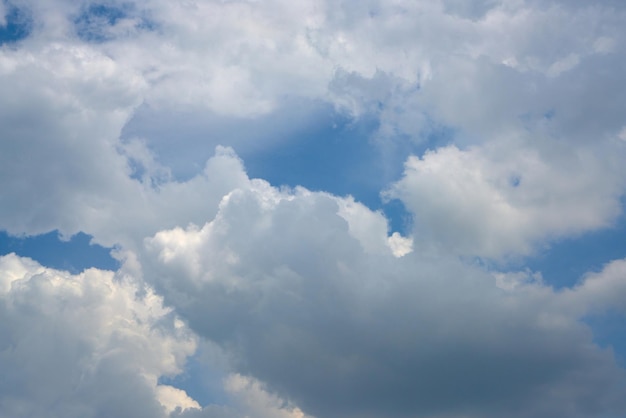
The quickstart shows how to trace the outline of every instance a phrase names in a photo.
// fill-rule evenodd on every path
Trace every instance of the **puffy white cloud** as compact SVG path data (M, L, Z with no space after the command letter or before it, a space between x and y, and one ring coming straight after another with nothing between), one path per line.
M361 244L365 252L373 254L384 253L390 249L395 256L400 257L409 253L412 251L412 238L402 237L397 231L388 237L388 225L387 220L381 212L373 212L364 205L354 201L353 197L349 197L345 199L336 199L339 206L338 215L346 220L350 232Z
M425 245L440 245L458 254L490 257L532 253L537 245L554 238L573 235L611 225L621 212L620 198L625 186L624 170L621 161L626 150L622 145L611 148L612 155L598 147L571 150L568 145L553 143L552 149L548 148L550 139L545 138L544 150L539 151L516 141L507 141L461 150L455 146L440 148L421 157L410 157L405 166L404 177L390 188L386 195L401 199L415 215L415 234L425 241Z
M135 71L118 63L90 46L59 44L36 47L35 51L0 49L0 122L3 127L3 140L0 145L0 174L3 192L0 198L0 227L14 234L35 234L57 229L67 236L82 231L95 236L97 241L108 246L121 244L131 248L145 236L152 234L167 224L171 226L193 222L200 213L203 217L207 207L216 207L221 197L245 178L241 164L231 151L221 148L197 175L183 183L173 181L146 144L138 140L122 142L118 139L122 128L141 101L145 82Z
M124 159L118 157L113 146L121 128L140 99L142 80L107 57L89 47L51 44L41 47L37 51L0 49L0 120L4 133L0 154L2 183L2 227L16 233L41 233L57 228L69 233L77 232L85 224L96 221L111 204L111 195L123 196L135 192L129 187L128 170Z
M195 336L162 303L162 299L150 290L142 290L129 278L106 271L91 269L76 275L43 267L31 260L10 254L0 257L0 365L4 373L0 385L0 415L16 417L166 417L166 409L176 403L182 407L193 406L183 397L164 396L173 391L156 383L161 376L171 376L181 372L186 358L195 351Z
M44 267L30 259L9 254L0 257L0 360L3 376L0 386L0 415L15 417L151 417L203 417L306 418L299 409L265 390L260 382L250 377L231 375L223 383L225 391L232 396L230 406L208 405L203 408L182 389L158 382L164 377L170 378L183 372L187 358L195 352L198 338L169 308L163 306L161 297L129 275L128 266L116 273L92 268L76 275Z
M520 416L602 416L607 413L623 414L625 406L619 394L625 377L610 352L593 345L590 329L579 320L589 311L587 305L565 302L561 294L535 280L495 277L436 250L414 252L397 259L381 244L386 230L375 222L365 229L380 236L375 247L367 247L344 216L353 204L323 193L279 191L254 180L249 188L235 190L225 198L215 219L201 227L161 231L146 242L147 252L143 257L144 274L199 334L216 342L230 353L234 370L259 379L279 395L295 402L305 413L328 417L373 416L477 417ZM377 213L369 212L351 220L376 220Z
M172 190L191 189L191 184L178 187L159 160L173 161L169 154L189 155L173 146L152 147L160 141L158 132L147 130L153 137L118 140L122 129L143 102L144 126L172 111L186 111L189 119L170 119L180 125L180 137L191 133L193 124L211 112L215 121L278 114L272 121L293 117L284 106L297 99L330 104L354 116L372 114L381 122L377 136L384 148L385 141L432 141L439 133L432 126L453 127L450 139L462 145L497 141L506 136L548 136L572 146L572 153L593 153L597 143L611 156L606 137L615 138L623 127L624 94L611 86L620 85L624 64L620 50L624 36L620 18L625 11L617 3L585 6L554 2L547 6L521 1L436 2L330 2L314 0L295 2L176 2L148 0L131 4L25 0L18 5L30 11L36 24L32 35L15 48L4 48L0 61L2 93L2 122L6 139L3 143L3 178L23 179L6 185L2 226L14 233L37 233L58 229L68 234L84 230L105 244L136 242L160 228L200 222L193 196L183 197ZM554 155L546 155L542 139L524 144L529 153L538 152L544 165L558 165ZM102 42L80 35L79 22L111 31ZM219 139L206 134L179 148L212 150ZM262 149L269 134L248 143L240 138L249 132L223 138L242 147ZM185 177L202 176L203 167L196 161ZM153 183L175 196L154 197ZM605 172L611 185L624 173ZM220 189L217 199L237 185L235 181ZM544 173L565 176L570 172L553 168ZM143 185L128 178L131 173L143 180ZM171 200L186 203L169 208ZM148 219L160 226L145 226Z
M167 385L158 385L156 388L156 392L157 398L161 404L165 409L166 413L170 414L174 412L180 412L191 409L199 410L201 407L195 400L188 396L186 392L180 389Z

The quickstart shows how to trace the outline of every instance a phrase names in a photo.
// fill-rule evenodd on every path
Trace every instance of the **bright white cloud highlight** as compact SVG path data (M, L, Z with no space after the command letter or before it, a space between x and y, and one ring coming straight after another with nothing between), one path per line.
M416 235L430 240L426 242L438 245L462 255L474 255L488 257L531 253L539 244L559 237L570 236L610 225L621 212L620 199L624 185L620 163L612 157L590 149L575 150L555 144L551 149L540 151L513 142L463 149L451 146L428 152L422 157L410 157L405 166L404 177L387 192L387 196L401 199L415 215ZM615 147L614 151L624 154L624 147Z
M105 416L134 417L166 417L166 411L176 406L187 407L193 403L178 390L178 398L165 396L169 390L156 384L159 377L176 375L182 371L186 358L196 350L195 336L185 327L175 326L172 311L163 307L161 298L148 289L137 288L132 279L106 271L91 269L77 275L45 268L30 260L10 254L0 257L0 342L0 365L3 371L3 378L0 384L0 415L15 417L92 417Z

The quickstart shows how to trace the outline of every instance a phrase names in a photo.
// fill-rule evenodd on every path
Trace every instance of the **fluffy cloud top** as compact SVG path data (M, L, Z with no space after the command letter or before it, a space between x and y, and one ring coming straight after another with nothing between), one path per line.
M139 296L140 289L130 278L94 269L75 275L42 267L35 262L11 254L0 257L0 313L2 320L0 327L0 363L4 376L0 385L0 415L16 417L100 417L109 416L132 417L166 417L165 407L186 399L179 393L177 397L165 396L171 389L157 384L159 377L180 374L187 357L195 351L195 337L162 303L162 299L149 290ZM176 406L187 407L191 404L183 402Z
M421 157L410 157L406 163L403 178L387 192L387 196L401 199L415 215L416 235L429 237L428 244L441 245L458 254L491 257L514 254L528 254L543 242L611 225L621 213L621 197L625 186L622 162L626 148L618 144L610 149L613 155L608 155L599 147L575 149L555 143L548 151L534 149L516 141L502 141L496 144L462 150L454 146L440 148Z

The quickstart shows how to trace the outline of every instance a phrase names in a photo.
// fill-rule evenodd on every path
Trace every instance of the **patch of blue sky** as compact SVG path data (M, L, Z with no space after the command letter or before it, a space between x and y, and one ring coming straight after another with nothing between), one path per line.
M626 367L626 316L622 313L613 311L609 311L604 313L586 317L584 320L593 330L594 342L601 347L606 348L610 348L613 352L618 363L622 367Z
M244 163L248 165L247 159L263 149L276 147L288 141L298 141L301 134L316 129L320 124L333 123L331 119L332 108L313 101L293 99L287 100L274 112L265 116L254 118L241 118L217 115L206 111L185 111L153 109L148 106L141 106L124 128L121 137L122 142L137 138L142 138L161 163L170 168L175 179L179 181L186 181L202 171L206 162L214 153L217 145L232 147L244 159Z
M145 106L138 111L122 132L122 141L136 137L144 138L160 162L170 168L176 180L185 180L200 172L217 145L231 146L242 159L250 177L264 179L276 186L302 186L311 190L327 192L342 196L350 195L373 210L382 210L389 220L391 231L408 232L412 218L400 201L384 202L379 193L401 177L404 163L410 154L421 155L428 149L433 149L450 143L455 133L453 129L433 123L426 126L421 137L414 141L406 134L394 132L392 137L379 135L380 122L378 113L367 114L355 119L335 110L333 106L320 102L289 98L275 111L263 117L251 118L226 117L204 113L200 116L192 112L158 111Z
M121 20L134 17L139 17L138 21L134 27L141 30L153 30L157 25L146 17L141 15L132 3L108 4L104 4L94 3L84 8L79 15L75 17L73 21L77 36L85 42L98 43L106 42L116 37L112 28L118 24Z
M553 109L551 109L544 113L543 117L548 120L550 120L554 118L556 114L556 111Z
M32 31L33 27L32 17L29 11L23 8L19 8L8 1L4 1L6 11L5 18L5 24L0 26L0 45L15 43L28 37Z
M230 398L224 389L223 382L226 377L226 373L222 370L218 368L210 366L205 360L205 356L201 347L195 354L187 359L185 370L180 374L173 377L162 376L159 380L159 384L169 385L185 391L191 397L195 400L203 407L210 405L228 405Z
M95 267L100 269L115 270L119 267L119 263L110 254L111 249L102 247L96 244L90 244L91 237L83 233L78 233L66 241L60 239L59 233L55 231L40 235L28 237L16 237L8 235L5 231L0 231L0 255L14 253L20 256L31 258L45 266L61 270L65 270L75 274L80 272L87 268Z
M418 147L409 141L382 141L373 139L379 127L378 119L370 116L362 116L357 121L335 112L329 112L323 119L297 133L291 140L278 142L260 150L244 151L240 153L244 161L250 176L262 178L277 186L285 185L290 187L301 186L311 190L328 192L341 196L350 195L373 210L382 210L388 218L391 230L406 233L411 225L410 216L400 201L395 200L388 202L381 198L381 192L402 175L402 164L409 154L419 152Z
M535 256L523 260L523 264L532 271L537 271L541 273L545 283L557 289L574 286L582 280L586 273L602 271L605 266L612 261L626 258L626 214L622 214L615 224L610 227L553 243ZM606 348L611 347L615 354L617 360L622 367L626 367L626 317L622 312L608 311L588 316L583 320L593 329L594 341L600 346ZM626 202L622 201L622 207L626 209Z
M494 265L484 260L477 259L473 260L480 268L515 271L522 269L541 273L544 283L556 289L570 288L575 286L584 279L585 274L592 272L600 272L606 265L612 261L626 258L626 215L622 215L613 226L555 242L539 250L534 255L502 265ZM612 310L604 312L597 312L582 319L591 327L595 343L604 348L610 348L614 353L616 360L622 367L626 367L626 314Z
M379 174L381 169L375 148L367 144L367 138L377 126L376 120L366 120L355 123L346 118L337 117L331 121L327 120L297 134L294 138L257 151L242 150L241 155L251 176L265 179L274 185L303 186L316 191L326 191L340 195L351 194L368 204L375 200L384 180Z
M147 174L147 170L143 163L136 159L132 158L128 158L127 161L130 171L130 178L141 181Z
M623 214L613 226L596 231L586 233L576 237L561 240L553 243L535 256L523 261L524 265L533 271L541 272L545 282L556 288L569 287L580 281L585 273L601 271L605 265L614 260L626 258L626 215Z

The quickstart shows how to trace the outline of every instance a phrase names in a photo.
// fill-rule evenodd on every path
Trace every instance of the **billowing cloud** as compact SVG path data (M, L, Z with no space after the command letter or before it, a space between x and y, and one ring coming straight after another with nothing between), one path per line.
M30 260L10 254L0 257L0 342L0 363L4 376L0 385L0 415L16 417L166 417L166 411L173 403L182 408L191 406L184 396L168 396L173 389L158 385L159 377L180 374L187 357L195 351L196 337L162 303L162 299L149 290L140 296L141 291L130 277L117 276L112 272L90 269L78 275L46 268Z
M222 195L239 183L240 162L223 153L206 164L205 170L184 184L172 183L166 167L161 166L145 144L139 140L124 142L119 141L120 131L140 101L144 82L136 73L90 47L81 45L51 44L31 52L8 49L0 50L2 75L0 113L5 139L0 146L0 173L3 183L1 218L2 227L15 234L35 234L57 229L68 236L82 230L95 236L105 245L123 244L129 246L162 227L165 218L170 217L170 226L193 221L198 205L204 210L208 199L218 202Z
M621 212L621 198L625 186L622 162L626 151L625 145L615 142L608 153L600 147L588 147L575 149L556 143L547 150L537 150L514 141L503 140L495 144L462 150L454 146L443 147L419 157L410 157L406 163L403 178L387 192L386 196L401 199L415 215L415 233L421 237L428 237L427 245L438 245L462 255L490 257L530 253L544 242L612 225Z
M203 226L163 231L146 241L149 259L144 262L145 273L198 333L231 351L235 370L258 377L281 395L294 400L305 412L324 417L379 416L475 417L520 416L600 416L607 411L624 412L619 389L625 382L623 372L616 364L611 352L593 345L589 328L579 321L592 305L587 299L593 279L571 292L577 297L567 297L536 281L523 281L521 286L503 286L491 275L437 251L394 257L390 251L373 252L358 241L337 197L304 191L282 192L254 181L252 188L236 190L223 199L217 217ZM610 294L597 295L593 303L610 304ZM350 222L369 222L362 214ZM380 240L386 231L378 229ZM609 280L605 286L616 289Z
M626 415L624 370L610 348L599 347L585 318L624 309L624 260L615 260L558 291L541 280L541 272L507 264L536 254L556 241L612 227L623 213L626 122L624 3L550 0L333 1L329 0L207 1L136 0L130 1L4 0L0 6L0 228L18 236L58 230L66 236L82 231L113 250L123 264L117 273L91 269L74 276L13 255L0 257L0 415L70 417L368 417L601 417ZM356 171L364 178L386 173L383 198L400 200L413 220L407 231L390 233L390 221L355 198L301 187L280 187L249 175L239 157L300 143L302 133L323 122L330 126L316 141L325 148L335 119L372 126L357 140L376 151ZM215 345L224 357L219 384L229 402L203 404L174 380L199 342ZM312 176L326 169L321 160Z

